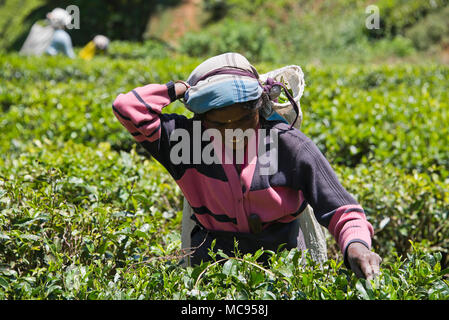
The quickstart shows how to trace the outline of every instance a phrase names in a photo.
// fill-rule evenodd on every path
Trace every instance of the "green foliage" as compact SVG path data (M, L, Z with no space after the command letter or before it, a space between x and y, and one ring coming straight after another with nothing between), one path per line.
M226 52L239 52L246 56L250 61L272 61L275 56L275 46L269 42L269 29L263 25L253 24L242 24L233 20L227 19L225 21L210 28L208 33L189 33L182 38L180 45L181 52L190 56L201 57L217 55Z
M112 114L111 103L117 95L147 83L185 79L201 60L178 55L157 57L146 54L144 46L142 54L126 56L139 47L126 43L114 43L116 58L96 57L89 62L61 57L24 58L14 54L0 55L0 106L2 135L0 139L0 298L7 299L449 299L448 280L449 186L447 91L448 68L441 66L304 66L306 89L301 104L304 115L303 129L326 155L343 184L363 206L376 231L372 246L384 260L379 278L371 282L359 280L343 266L341 253L320 266L296 250L268 253L272 255L267 267L256 262L262 252L230 258L220 253L212 254L215 261L191 268L183 268L177 263L183 254L180 250L181 192L162 167L140 150ZM163 111L191 115L178 101ZM266 62L255 66L262 73L276 67Z
M28 33L32 25L36 21L27 21L26 18L31 12L43 4L44 0L5 0L0 3L0 50L8 48L12 46L18 37L22 36L20 45L16 47L19 50ZM43 17L37 18L42 20Z
M98 57L88 62L79 59L73 60L63 57L24 58L17 55L0 57L0 64L3 71L2 76L4 80L0 89L0 106L6 114L0 121L5 134L0 145L2 152L18 152L22 150L23 142L37 138L43 141L48 140L54 143L62 143L69 140L94 146L103 141L108 141L115 150L130 150L134 143L132 139L111 115L111 105L117 95L145 83L152 82L163 83L173 79L185 79L199 62L196 60L179 57L180 64L173 66L171 58L154 59L150 56L140 60L111 60L106 57ZM178 102L173 105L172 110L177 111L182 104ZM170 72L166 69L168 65L172 65ZM65 106L73 106L69 112ZM182 112L187 114L187 110L183 108Z
M179 244L179 240L161 237L168 229L175 230L179 227L179 192L155 162L142 159L135 153L119 153L112 151L108 143L101 143L94 149L70 141L61 146L36 140L28 144L19 157L0 161L0 210L0 247L2 253L0 257L0 273L3 278L3 298L29 298L33 297L50 298L92 298L94 293L86 292L79 282L89 280L90 287L101 281L101 274L109 277L123 268L142 261L146 257L161 254L160 247L165 247L164 253ZM141 162L140 167L134 165Z
M427 49L446 40L448 0L405 1L401 0L385 0L374 3L380 8L381 28L369 30L365 27L366 7L372 2L363 0L329 1L295 0L267 1L203 0L204 24L199 32L187 32L178 43L178 51L196 57L206 57L228 51L237 51L243 53L255 62L266 61L285 64L294 60L299 62L330 63L380 61L393 57L408 57L423 58L414 49ZM179 0L163 1L159 0L145 1L89 1L85 0L73 1L63 0L31 1L7 0L5 5L0 8L0 21L4 21L1 34L0 49L19 50L33 22L44 18L46 13L56 6L65 7L70 4L79 6L81 14L81 29L68 30L76 47L82 47L97 34L104 34L114 40L124 40L111 44L113 57L136 58L147 56L149 51L154 51L153 56L165 57L166 52L175 50L165 44L152 41L136 46L128 42L142 39L148 20L159 14L163 15L165 8L181 4ZM166 21L162 19L160 30L164 30ZM158 32L152 31L153 36L158 36Z
M295 0L282 0L276 1L276 5L273 5L272 1L264 0L243 1L235 0L207 0L203 2L206 10L211 11L225 10L225 14L232 15L252 15L258 12L264 11L268 11L271 9L281 9L287 7L289 7L294 4ZM283 12L278 12L274 14L280 15L284 14ZM300 1L303 2L311 2L309 1Z
M129 41L112 41L109 46L107 54L110 58L127 59L146 59L150 58L155 59L160 59L169 57L174 52L174 48L165 43L161 41L151 40L147 40L142 43L138 43Z
M382 0L375 3L379 7L379 11L381 23L381 28L379 29L365 30L369 34L377 37L394 36L400 34L404 34L406 30L417 23L423 18L430 13L439 11L440 10L449 4L448 0Z
M371 163L357 166L353 169L340 166L336 167L336 171L347 190L353 194L363 207L369 220L374 228L376 236L373 242L374 249L383 257L389 257L395 252L404 257L410 248L410 240L419 242L430 251L437 251L443 253L442 264L449 267L449 242L446 237L449 232L449 172L435 167L428 169L428 174L420 173L415 170L409 173L390 164L386 165L371 161Z
M203 2L203 6L204 10L210 14L210 19L213 20L218 20L222 18L227 15L230 8L230 6L229 1L225 0L204 0Z
M448 137L449 110L448 103L448 68L440 65L430 66L413 66L409 65L391 66L335 66L323 68L309 67L305 69L305 79L307 86L301 103L305 116L303 128L304 132L310 135L325 153L336 163L352 166L362 163L370 163L374 159L385 164L391 163L400 168L424 171L433 165L442 166L447 170L449 169L449 156L445 146L449 144Z
M226 51L236 51L244 53L256 60L286 64L295 61L299 63L337 63L379 61L393 57L407 57L416 54L413 41L402 33L390 34L379 41L374 41L372 36L379 32L386 33L386 29L383 24L380 30L369 30L365 27L366 7L371 3L361 0L335 1L293 1L289 0L277 1L206 1L206 12L217 10L218 17L209 19L200 32L190 32L180 40L180 50L190 55L205 57ZM392 13L398 7L407 6L399 0L389 3ZM384 4L380 10L380 17L387 19L389 12Z
M405 33L407 37L411 39L416 47L421 50L424 50L429 48L433 45L442 41L449 41L449 22L448 18L449 14L449 5L439 12L430 14L424 19L410 28Z

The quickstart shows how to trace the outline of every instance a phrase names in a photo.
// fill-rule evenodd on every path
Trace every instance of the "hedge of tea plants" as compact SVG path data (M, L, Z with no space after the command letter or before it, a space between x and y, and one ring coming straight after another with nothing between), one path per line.
M200 61L183 56L149 58L129 57L99 57L88 62L57 57L24 58L14 54L2 54L0 58L0 255L0 298L5 299L449 299L449 186L449 113L449 67L440 65L348 66L303 66L307 86L301 104L304 115L303 131L312 138L329 160L343 184L362 205L375 229L373 249L383 257L381 274L373 281L358 280L345 266L333 240L329 238L329 260L320 266L297 250L272 252L268 267L256 261L262 252L231 258L221 253L216 254L213 261L194 268L180 267L180 228L182 213L182 193L163 168L137 145L112 114L111 104L118 94L147 83L164 83L170 80L185 79ZM177 101L167 111L191 114ZM270 64L255 65L263 73L278 66ZM126 43L118 47L125 51Z

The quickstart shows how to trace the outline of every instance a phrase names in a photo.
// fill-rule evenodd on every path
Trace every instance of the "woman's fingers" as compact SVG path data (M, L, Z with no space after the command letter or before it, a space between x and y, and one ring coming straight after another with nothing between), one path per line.
M358 278L365 278L369 280L373 279L380 271L380 263L382 260L378 254L371 252L368 248L363 245L359 243L354 243L349 246L348 251L348 259L350 263L351 268Z
M376 276L379 274L380 268L380 264L381 260L380 256L373 252L371 252L364 254L361 258L360 263L360 267L364 275L364 276L367 280L371 280Z
M372 253L372 258L371 256L372 261L371 263L373 270L374 276L375 276L379 275L380 271L380 264L382 260L380 256L377 254L373 252Z
M361 269L364 275L364 278L368 279L366 280L371 280L373 277L373 268L369 261L366 259L365 259L361 261Z
M174 85L175 89L175 93L177 98L184 97L185 92L186 92L189 87L189 85L184 81L178 80Z

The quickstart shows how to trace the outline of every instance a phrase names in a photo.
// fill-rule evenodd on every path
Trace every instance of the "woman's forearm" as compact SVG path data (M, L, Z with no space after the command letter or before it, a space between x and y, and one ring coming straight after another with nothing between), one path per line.
M136 141L141 142L147 140L151 142L155 141L160 138L161 124L160 117L162 108L166 106L172 102L175 92L172 82L171 85L153 84L149 84L145 86L136 88L127 93L118 95L113 104L113 112L122 125L132 134ZM170 88L172 91L170 95Z

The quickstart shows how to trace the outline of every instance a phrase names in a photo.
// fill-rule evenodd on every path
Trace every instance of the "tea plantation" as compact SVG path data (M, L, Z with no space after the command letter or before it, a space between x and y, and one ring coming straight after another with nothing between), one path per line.
M232 259L220 254L215 256L216 262L189 269L179 266L182 193L160 164L149 158L113 116L111 104L118 94L148 83L164 83L170 80L185 79L201 60L180 56L150 59L98 57L89 62L58 57L23 58L15 54L0 54L0 299L449 299L449 67L438 65L373 65L303 66L307 88L300 104L304 113L303 130L316 143L332 164L342 183L363 206L375 230L373 249L383 257L380 275L373 281L358 280L345 266L333 240L329 238L329 260L321 266L296 250L273 252L269 266L262 266L256 261L261 252ZM166 110L191 115L179 101ZM255 65L261 73L281 66L261 63Z

